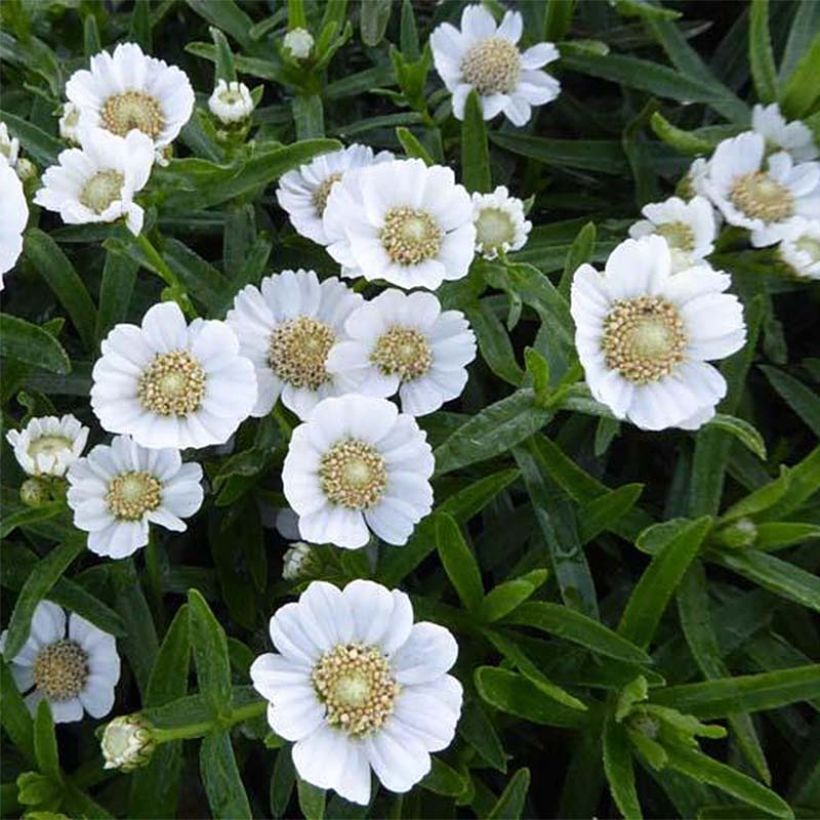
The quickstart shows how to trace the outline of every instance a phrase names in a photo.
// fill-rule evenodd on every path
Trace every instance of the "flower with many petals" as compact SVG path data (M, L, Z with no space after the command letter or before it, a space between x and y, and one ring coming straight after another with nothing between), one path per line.
M208 102L211 113L223 124L232 124L246 120L253 113L254 105L249 88L243 83L235 81L227 82L220 78Z
M773 103L767 106L755 105L752 114L752 125L753 131L761 135L771 150L788 152L796 163L817 159L820 154L820 150L815 142L813 133L807 125L799 121L786 122L777 103Z
M371 769L387 790L406 793L431 770L430 752L441 751L452 743L464 696L460 683L448 673L457 659L458 647L450 631L431 622L413 623L413 607L407 595L370 581L356 579L341 590L326 582L314 581L297 601L281 607L270 620L270 635L277 652L259 656L249 670L255 688L268 702L268 722L275 733L294 743L291 756L300 778L322 789L332 789L349 801L367 806L371 793Z
M491 194L472 193L473 219L476 229L476 251L489 260L495 259L500 253L519 250L525 245L533 224L525 218L524 204L520 199L510 196L506 186L497 186Z
M82 720L84 711L95 718L103 717L111 711L115 697L115 688L120 676L120 661L114 637L102 631L76 613L71 613L68 618L62 608L49 601L42 600L37 604L32 617L28 639L20 651L12 658L5 657L17 688L25 694L25 702L31 712L35 712L40 701L47 700L55 723L66 723ZM4 630L0 638L0 651L5 652L8 632Z
M705 266L696 266L673 274L669 246L659 235L638 240L625 240L610 254L603 274L587 263L577 269L571 289L571 311L576 327L576 345L591 393L620 419L626 419L646 430L659 430L671 427L697 429L714 415L716 406L726 393L726 380L708 361L724 358L740 349L747 339L742 306L735 296L723 293L730 284L730 277Z
M196 448L225 443L251 412L256 402L257 390L253 364L240 354L239 343L233 330L223 321L196 319L188 326L178 304L166 301L147 310L140 326L125 323L116 325L101 344L102 357L96 362L92 372L91 405L103 428L111 432L131 435L138 444L151 448Z
M777 247L778 256L796 277L820 280L820 220L814 220L796 219L791 223L786 231L783 239Z
M365 546L369 539L368 527L387 543L401 545L406 543L417 522L431 511L433 498L430 481L434 468L432 451L414 417L398 412L395 405L384 399L353 395L326 399L317 405L307 420L293 431L282 473L284 493L290 505L299 516L299 530L303 539L313 543L329 543L352 549Z
M7 433L6 438L13 447L16 459L26 474L34 476L47 475L60 477L64 476L69 467L80 457L87 441L89 429L83 425L72 415L65 415L59 418L55 416L37 417L31 419L23 430L12 430Z
M463 10L460 30L448 23L442 23L432 33L430 39L435 67L452 96L453 112L458 119L463 119L467 95L474 88L480 98L484 119L489 120L502 112L515 126L522 126L529 121L533 107L553 101L560 93L560 82L542 70L544 66L558 59L560 53L553 43L542 42L522 52L518 46L523 30L523 20L520 12L508 11L498 26L491 13L481 5L469 5Z
M4 288L3 275L14 267L22 251L23 245L22 235L28 222L29 210L21 181L13 168L0 155L0 291Z

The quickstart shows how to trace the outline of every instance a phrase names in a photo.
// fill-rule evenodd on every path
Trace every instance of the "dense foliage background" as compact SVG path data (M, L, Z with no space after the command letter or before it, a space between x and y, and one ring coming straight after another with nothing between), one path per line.
M272 195L277 176L320 152L355 141L448 164L471 190L502 184L531 203L532 235L511 265L477 262L468 278L440 289L442 301L467 313L481 347L462 400L420 421L436 451L435 508L406 546L351 552L322 548L319 576L337 583L366 576L411 593L418 615L449 626L461 645L455 673L466 689L457 739L419 788L401 798L381 789L368 810L295 782L289 752L260 719L238 722L236 710L256 697L247 685L250 660L270 647L265 627L271 614L300 588L280 578L285 541L269 524L272 510L285 506L279 474L295 418L283 409L242 425L232 454L212 448L201 458L211 486L204 507L181 536L159 530L151 549L116 563L90 554L61 501L30 509L18 500L23 475L3 440L2 623L25 633L36 602L46 595L116 635L125 666L113 715L147 710L157 725L202 725L190 741L162 745L149 766L131 774L104 770L93 720L57 727L32 722L3 668L3 815L42 809L75 817L263 816L484 817L697 816L701 817L820 816L820 600L817 491L820 478L817 324L819 290L780 276L770 251L750 251L740 236L725 232L712 264L728 271L745 306L750 341L722 367L730 386L721 421L698 432L645 433L609 418L579 385L566 297L577 264L603 261L647 202L668 197L694 157L747 125L752 102L779 100L787 114L810 122L820 141L820 2L770 3L521 2L526 41L557 41L562 95L519 130L502 120L456 122L424 46L434 25L460 14L461 2L175 0L123 2L5 0L1 6L2 118L41 172L62 150L56 124L66 78L102 48L127 39L189 73L199 102L167 168L156 170L141 200L151 206L145 228L162 259L147 258L121 226L69 226L34 208L20 264L7 276L1 321L3 427L18 427L32 416L70 411L92 427L92 444L105 439L87 404L91 369L101 339L117 321L137 321L161 295L158 265L169 265L202 315L222 319L238 288L284 268L314 268L322 277L339 269L320 247L296 235ZM657 769L615 716L629 707L639 676L649 684L648 701L728 728L728 735L675 754ZM235 74L262 92L248 143L226 145L204 104L217 77ZM280 45L290 17L314 32L317 55L305 70L283 58ZM220 673L233 682L233 702L210 702ZM734 522L752 520L758 540L740 544Z

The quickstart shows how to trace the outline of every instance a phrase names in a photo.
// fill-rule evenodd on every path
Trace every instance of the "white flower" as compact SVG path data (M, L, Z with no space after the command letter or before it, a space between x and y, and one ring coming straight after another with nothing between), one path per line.
M67 619L64 610L50 601L43 600L35 607L27 641L15 658L6 660L17 687L25 695L25 702L31 712L35 712L40 701L46 699L49 703L55 724L81 721L84 711L94 718L103 717L111 711L114 703L116 685L120 677L120 661L114 637L102 631L74 612ZM7 635L7 630L0 635L0 651L4 651Z
M258 386L258 398L250 414L260 417L268 414L280 396L284 405L304 420L318 402L329 396L338 395L346 391L326 369L327 355L334 342L344 335L345 320L363 301L361 296L352 291L335 276L320 282L314 271L286 271L264 278L259 289L249 284L238 293L225 320L237 335L241 353L254 364Z
M283 561L282 577L286 580L293 581L302 576L309 561L313 547L305 542L298 541L291 544L284 554Z
M476 229L476 251L489 260L495 259L501 251L506 252L519 250L525 245L533 224L525 218L523 201L510 195L506 186L498 186L493 193L486 194L472 193L473 219Z
M138 129L152 140L156 148L167 146L176 138L191 116L195 102L194 93L187 75L176 66L168 66L164 61L145 55L136 43L123 43L116 46L113 55L103 51L90 59L90 70L77 70L67 82L65 92L68 100L80 109L80 125L101 128L123 138L133 129Z
M203 499L202 468L196 463L183 463L179 451L175 449L148 449L141 447L128 436L115 436L110 445L97 445L87 456L76 461L68 470L68 504L74 513L73 522L76 527L89 533L88 548L96 554L117 559L129 556L148 543L150 522L179 533L188 527L182 519L191 517L200 507Z
M782 240L777 249L778 255L789 267L796 276L819 280L820 276L820 220L809 221L802 219L795 219L788 227Z
M410 159L377 164L345 176L331 191L324 214L324 228L330 242L328 252L342 267L342 274L349 277L363 276L369 281L381 279L406 289L417 287L435 289L445 280L456 280L466 276L473 258L476 232L472 220L472 203L465 187L456 184L452 169L441 166L427 167L421 159Z
M0 121L0 154L6 161L8 165L14 168L18 160L20 143L16 137L10 137L6 124Z
M313 411L308 420L293 431L282 473L284 495L298 516L301 538L312 543L329 543L353 549L365 546L369 539L368 525L384 542L399 545L405 544L415 526L432 508L433 494L429 480L435 467L432 451L413 416L398 413L396 406L387 400L356 395L349 395L323 400Z
M23 245L22 235L28 221L29 211L22 184L14 169L0 156L0 292L3 288L3 275L14 267L22 251Z
M352 312L344 325L349 341L339 341L329 352L327 367L352 392L385 398L399 393L403 412L417 417L437 410L444 403L459 396L463 390L468 378L466 367L476 356L475 337L462 312L453 310L442 312L439 300L432 293L418 292L409 294L391 288Z
M815 143L813 134L810 128L801 121L786 122L776 102L765 107L759 104L754 106L752 116L752 127L754 131L762 136L773 151L784 150L790 154L795 162L802 162L815 159L820 155L820 151Z
M716 405L726 394L726 383L722 375L707 361L724 358L743 347L746 337L742 306L735 296L721 293L730 285L730 276L701 265L673 274L668 244L659 236L650 236L640 240L625 240L609 255L603 275L586 263L576 271L571 292L571 312L576 325L575 341L590 391L597 400L607 405L618 419L627 419L642 429L659 430L671 427L697 429L714 415Z
M150 727L139 714L116 717L106 725L101 740L101 749L104 760L104 769L119 769L126 772L131 771L146 764L150 758L155 746Z
M228 124L239 122L249 118L254 108L254 104L248 87L243 83L233 81L229 83L220 78L208 102L209 108L213 115L223 123Z
M81 455L87 441L89 429L83 425L72 415L65 415L60 418L53 416L32 418L22 431L12 430L7 433L6 438L14 449L15 456L22 469L29 475L47 475L63 477L68 469Z
M63 104L62 113L59 120L59 131L61 138L72 144L79 145L80 141L78 128L80 117L80 108L73 103L67 102Z
M354 580L342 590L326 582L313 581L297 602L283 605L270 620L270 635L277 652L257 657L249 671L255 688L268 702L268 721L274 732L295 743L291 755L300 778L322 789L334 789L341 797L364 806L370 802L372 768L380 782L392 792L406 793L431 770L430 752L441 751L452 743L464 696L459 682L447 673L456 661L459 647L449 630L430 622L413 623L413 607L407 595L370 581Z
M153 147L150 139L138 131L132 131L123 139L97 128L82 132L83 147L64 150L59 155L58 164L47 168L42 178L43 187L38 190L34 198L35 203L49 210L58 212L66 224L78 224L111 222L124 217L127 226L134 235L141 233L144 217L144 209L133 200L134 195L142 189L149 179L154 159Z
M542 42L522 52L517 47L524 27L520 12L507 11L498 27L490 12L479 4L464 7L461 20L461 31L448 23L442 23L432 33L430 39L436 70L452 95L453 112L458 119L463 119L467 95L474 88L480 97L484 119L489 120L501 112L516 126L522 126L530 120L532 106L539 106L554 100L560 92L560 83L541 68L559 58L558 50L553 43Z
M314 45L314 39L310 32L303 28L295 28L286 34L283 41L284 48L297 60L303 60L309 57Z
M704 264L704 258L713 252L716 233L716 226L713 207L707 199L701 196L696 196L687 202L677 197L671 197L663 202L646 204L642 209L642 215L647 218L639 221L629 228L630 236L636 239L656 233L666 239L670 249L674 271L680 271L698 264Z
M346 148L318 156L308 163L286 173L280 179L276 197L280 206L286 211L295 230L302 235L324 246L329 243L323 224L323 216L329 195L333 187L350 170L393 160L393 153L383 151L375 155L369 146L354 144Z
M722 212L728 223L751 230L751 242L756 248L774 244L782 238L785 227L796 215L812 219L820 219L820 163L810 162L795 165L787 152L776 153L765 159L765 143L763 137L753 132L746 132L738 136L721 142L709 162L708 175L703 183L707 195Z
M110 432L129 434L143 447L198 447L225 443L250 413L256 401L257 391L253 365L241 355L235 334L225 322L196 319L188 326L177 303L165 302L154 306L147 311L140 325L116 324L101 345L102 357L96 361L92 374L91 405L103 428Z

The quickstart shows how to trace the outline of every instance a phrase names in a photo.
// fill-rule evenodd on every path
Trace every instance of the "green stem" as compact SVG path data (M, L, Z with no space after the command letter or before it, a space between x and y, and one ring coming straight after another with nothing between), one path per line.
M189 319L196 318L197 314L184 288L176 275L171 269L156 249L146 234L142 233L136 237L136 242L150 264L168 286L168 295L179 305L183 312Z
M156 536L151 531L145 553L145 558L149 595L153 604L156 627L159 632L164 632L166 619L163 601L162 584L159 556L159 548L156 541Z
M266 712L268 704L264 699L233 709L229 715L210 721L205 721L169 729L152 728L151 734L156 744L179 740L191 739L205 736L215 731L220 731L228 729L242 722L263 716Z

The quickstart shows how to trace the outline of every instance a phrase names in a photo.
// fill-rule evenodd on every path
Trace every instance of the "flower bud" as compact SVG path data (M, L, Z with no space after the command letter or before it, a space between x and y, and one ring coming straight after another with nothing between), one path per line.
M715 537L718 542L723 546L733 549L744 549L753 546L757 538L757 529L753 521L747 518L741 518L718 531Z
M63 111L59 121L59 131L61 138L72 144L79 145L78 129L80 113L79 109L74 103L66 102L63 107Z
M103 768L110 769L117 768L127 772L145 765L149 761L155 746L150 725L137 714L116 717L105 726L101 742L101 747L105 763Z
M285 48L294 59L301 60L307 59L310 55L314 45L314 38L305 28L297 28L290 31L285 35L283 43Z
M294 581L298 579L303 578L310 574L310 569L315 563L315 555L312 548L309 544L300 541L292 544L285 553L283 557L283 566L282 575L285 580Z
M26 505L32 507L40 507L47 503L51 500L51 495L49 483L44 479L37 477L31 477L24 481L20 488L20 497L22 502Z
M254 108L254 104L249 89L245 84L234 81L230 82L220 78L208 102L211 113L223 124L230 125L247 119L251 114Z

